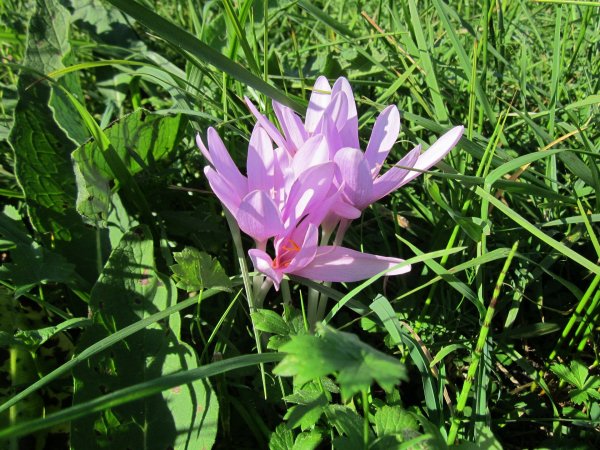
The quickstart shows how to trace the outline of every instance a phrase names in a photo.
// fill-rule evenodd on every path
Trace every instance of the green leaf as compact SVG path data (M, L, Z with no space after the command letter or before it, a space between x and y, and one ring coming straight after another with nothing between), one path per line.
M269 442L269 450L292 450L294 443L294 439L292 430L288 428L286 424L284 423L277 426L276 430L271 434Z
M355 335L337 331L325 326L319 325L317 335L305 335L295 336L279 349L287 354L279 365L274 369L274 373L284 376L295 376L297 383L301 385L311 380L335 373L344 399L348 399L353 395L369 387L375 381L388 392L400 379L405 380L406 376L405 368L400 362L360 341Z
M180 28L139 3L129 0L109 0L107 1L135 19L171 44L188 52L200 60L210 64L246 85L250 86L271 98L299 112L302 110L299 104L292 100L278 89L267 83L242 66L218 52L186 31Z
M177 264L172 265L171 268L177 287L184 289L190 292L205 289L213 288L225 291L231 291L231 281L227 276L219 262L206 253L191 247L185 247L182 252L175 252L173 255Z
M70 226L78 220L69 206L74 203L75 193L73 175L69 153L76 145L56 122L50 105L52 90L48 84L40 81L40 76L32 74L29 70L23 70L20 75L18 85L19 99L15 109L15 121L8 140L15 153L15 173L26 198L30 218L34 227L41 232L51 232L59 239L70 240L71 236ZM62 60L70 50L68 35L69 21L69 13L55 0L49 0L45 2L39 2L30 22L24 65L33 71L40 73L49 72L63 67Z
M562 380L566 382L575 387L580 388L584 386L588 373L588 369L583 364L576 360L572 360L570 368L564 365L560 364L553 364L550 369L554 373Z
M105 135L125 167L132 176L146 169L151 168L156 162L168 156L175 147L184 124L179 114L173 116L154 114L140 109L118 120L110 127L104 130ZM110 206L110 183L117 178L111 169L102 150L95 140L86 143L72 153L77 181L77 211L91 223L105 226Z
M319 390L308 390L302 389L289 396L285 397L285 401L298 404L290 408L286 414L285 418L289 427L293 429L300 425L302 430L310 429L317 423L323 412L323 407L327 406L328 400L325 394Z
M72 318L58 325L34 330L18 330L12 337L7 333L0 331L0 344L5 345L15 345L24 347L30 351L34 351L55 335L63 331L73 328L82 328L87 326L92 322L88 319L84 318Z
M210 448L215 441L218 410L217 401L208 384L201 381L177 386L160 394L113 408L100 414L90 415L73 423L71 442L74 449L89 449L107 446L157 449L172 448ZM102 274L92 291L90 302L94 323L82 336L78 345L78 353L101 339L175 303L177 299L177 290L172 282L156 272L153 253L153 239L146 227L137 227L123 236L119 245L111 254ZM191 348L177 340L180 326L179 315L173 315L114 345L109 352L99 353L74 370L75 383L74 406L99 398L102 394L129 387L133 384L156 379L184 370L192 370L197 367L196 358Z
M272 310L260 309L251 314L252 320L256 329L265 332L282 336L286 336L290 334L290 328L281 316Z
M334 448L345 449L351 450L355 449L359 450L364 448L363 435L363 418L353 410L345 406L333 404L324 409L328 420L342 437L334 439Z
M419 431L419 425L412 415L399 406L390 406L384 405L383 407L379 408L374 417L374 422L376 434L380 437L387 435L398 434L403 435L405 430Z
M47 250L27 235L26 230L20 221L13 219L0 212L0 234L6 242L12 244L7 248L10 250L11 262L2 264L0 268L0 279L10 280L17 288L14 296L18 296L26 292L36 285L49 282L70 283L75 281L74 266L66 261L60 254Z
M317 430L312 430L310 431L300 433L296 438L292 450L314 450L319 444L323 438L322 434Z

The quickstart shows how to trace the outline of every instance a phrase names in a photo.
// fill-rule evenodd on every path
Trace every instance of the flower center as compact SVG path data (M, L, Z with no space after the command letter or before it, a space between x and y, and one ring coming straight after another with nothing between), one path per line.
M295 256L302 248L292 239L288 239L281 247L282 253L278 254L273 261L272 266L275 269L283 269L288 267Z

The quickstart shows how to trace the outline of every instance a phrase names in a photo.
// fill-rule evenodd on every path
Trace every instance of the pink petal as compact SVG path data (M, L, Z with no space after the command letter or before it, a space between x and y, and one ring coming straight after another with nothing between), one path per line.
M328 158L332 159L338 150L344 147L342 137L331 117L324 115L321 124L320 133L325 136L328 144L330 154Z
M294 242L299 244L300 250L295 254L288 267L284 268L284 272L289 273L302 268L309 264L314 258L317 251L318 239L318 224L307 222L306 225L302 224L292 232L291 238Z
M292 147L294 152L298 150L307 139L308 135L301 119L292 109L273 100L273 108L278 120L285 135L286 141L289 146Z
M310 98L306 115L305 126L306 130L310 133L314 132L323 115L323 114L329 103L331 98L331 88L329 82L324 76L319 76L316 81Z
M341 92L331 96L331 100L325 111L324 116L330 117L335 124L338 131L342 129L347 122L348 112L348 101L344 94Z
M412 171L406 168L413 167L419 158L421 146L420 145L413 149L393 167L381 176L375 179L373 186L373 190L371 199L371 203L377 201L400 187L408 182L409 177L415 173L420 174L420 172Z
M241 197L228 181L211 167L207 165L204 169L204 173L208 180L211 188L217 197L226 208L235 216L236 213L241 202Z
M415 168L425 172L440 161L456 146L462 135L464 130L464 126L457 126L448 131L442 136L422 154L414 165ZM406 179L405 182L411 181L422 173L413 171Z
M371 169L373 176L378 174L384 162L395 142L398 136L400 129L400 116L396 105L390 105L380 113L374 125L372 132L365 154L367 160Z
M214 167L217 172L227 180L229 184L233 186L239 196L242 197L247 191L247 179L242 175L232 159L223 142L215 129L211 127L208 130L208 146Z
M309 168L329 161L329 150L328 143L324 136L319 134L312 137L307 140L293 157L292 168L296 177Z
M248 191L259 189L269 193L274 188L275 156L271 140L265 130L258 124L254 128L251 136L248 149L247 162Z
M358 281L370 278L405 261L398 258L386 257L358 252L345 247L333 246L318 247L315 257L308 265L301 269L295 270L294 274L317 281L336 282L349 282ZM407 265L400 268L392 270L384 275L398 275L406 273L410 271L410 266Z
M285 208L282 216L284 224L287 229L293 228L300 220L301 218L310 213L313 208L318 208L320 204L328 193L332 183L335 167L332 161L309 168L301 173L292 186L285 204Z
M346 78L340 77L335 83L332 89L332 96L340 92L344 94L347 101L347 114L343 126L339 130L343 141L342 145L347 147L360 148L358 137L358 119L356 106L353 93L350 84Z
M214 165L211 158L210 153L204 144L200 135L200 133L197 133L196 137L196 141L197 145L201 151L201 152L207 160L211 165Z
M248 253L253 263L255 270L256 270L264 274L272 280L276 289L278 292L280 283L283 278L283 273L279 270L273 268L273 261L269 255L265 252L261 250L257 249L251 249Z
M272 199L263 191L256 190L249 193L242 201L235 215L236 219L241 230L259 242L264 242L269 238L283 232L283 226L279 212Z
M244 97L246 103L250 111L254 115L258 122L266 131L271 138L276 144L276 145L289 151L292 151L288 147L287 143L279 131L274 124L269 121L263 114L261 114L248 97Z
M340 170L342 178L345 184L344 192L348 197L353 206L359 209L366 207L369 203L372 193L373 181L368 164L363 154L359 149L346 147L338 151L335 155L334 160Z

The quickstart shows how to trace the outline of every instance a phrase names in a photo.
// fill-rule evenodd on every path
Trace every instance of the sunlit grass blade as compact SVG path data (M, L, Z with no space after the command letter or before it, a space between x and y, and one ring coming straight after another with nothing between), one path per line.
M39 419L23 422L0 430L0 439L22 436L63 423L75 420L82 417L157 394L165 390L189 383L196 380L204 379L238 369L255 365L280 361L285 355L278 353L243 355L216 362L194 369L167 375L122 389L81 404L64 409L58 412Z
M132 0L107 0L112 4L140 22L166 41L188 52L203 61L208 63L242 83L251 87L273 99L297 111L302 111L302 107L279 90L255 75L247 69L227 58L204 43L188 32L175 25L144 6Z

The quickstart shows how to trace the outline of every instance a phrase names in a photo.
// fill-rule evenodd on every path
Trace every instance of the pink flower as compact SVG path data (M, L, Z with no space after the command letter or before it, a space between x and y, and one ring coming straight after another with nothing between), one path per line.
M275 258L273 259L262 249L253 249L248 252L255 268L270 278L277 291L284 274L292 274L318 281L341 282L351 282L367 279L385 270L390 269L404 261L402 259L386 257L363 253L341 246L318 246L318 227L308 219L286 235L275 239ZM410 266L407 265L390 271L385 275L399 275L410 271Z
M360 216L361 210L410 181L440 161L456 144L462 135L463 127L456 127L447 132L422 154L420 145L412 150L393 167L380 176L381 169L398 136L400 129L400 114L395 105L388 106L377 117L365 152L360 151L357 109L349 82L340 77L331 88L325 77L319 77L312 92L304 122L293 110L274 101L273 107L281 128L281 132L246 98L246 103L257 120L249 143L245 176L239 171L214 128L208 129L208 149L198 134L197 143L210 165L204 168L211 187L226 209L233 215L241 230L256 240L256 248L249 251L254 267L271 279L277 290L284 274L293 274L319 281L334 282L347 282L363 280L388 269L388 276L409 272L410 266L390 270L404 260L362 253L340 246L318 246L319 225L323 227L327 236L341 220L337 235L343 235L350 221ZM265 251L270 238L273 238L274 259Z
M331 88L326 78L321 76L316 81L309 103L304 124L293 110L274 101L273 107L284 135L246 99L249 109L276 144L295 159L301 156L306 165L310 165L312 161L325 162L327 154L318 147L308 144L317 137L325 138L330 160L335 162L340 170L336 172L336 186L343 186L342 193L329 218L330 223L340 219L353 219L352 214L338 212L361 210L412 180L439 162L457 144L465 127L455 127L442 136L425 152L421 155L421 146L417 146L383 175L379 175L382 167L399 134L400 128L400 113L395 105L388 106L377 117L365 153L359 147L357 112L352 90L348 81L342 77Z

